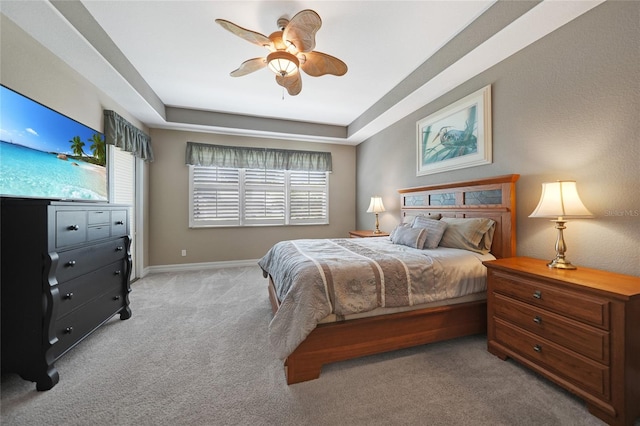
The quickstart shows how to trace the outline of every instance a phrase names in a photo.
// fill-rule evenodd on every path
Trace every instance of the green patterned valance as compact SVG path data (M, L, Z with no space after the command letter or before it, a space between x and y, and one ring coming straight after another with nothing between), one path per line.
M332 171L332 158L330 152L303 151L280 149L226 146L187 142L185 163L189 165L193 165L213 167L221 167L255 169L282 170L327 171Z
M105 140L106 144L113 145L125 151L133 153L134 155L147 161L153 161L153 153L151 145L151 140L149 136L122 117L113 111L109 110L104 110L104 126Z

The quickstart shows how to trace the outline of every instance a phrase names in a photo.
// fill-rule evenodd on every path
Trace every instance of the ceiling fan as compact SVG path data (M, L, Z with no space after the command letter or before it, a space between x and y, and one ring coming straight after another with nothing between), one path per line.
M224 19L215 19L216 23L236 35L254 44L267 48L271 52L265 57L253 58L244 62L235 70L229 74L233 77L243 76L268 66L276 75L276 82L281 86L287 89L289 95L294 96L299 94L302 88L300 69L310 76L318 77L327 74L342 76L347 72L347 66L343 61L325 53L314 51L315 45L315 33L320 29L322 22L320 17L315 11L307 9L298 13L289 20L282 18L278 19L277 24L280 30L272 33L268 36L246 29Z

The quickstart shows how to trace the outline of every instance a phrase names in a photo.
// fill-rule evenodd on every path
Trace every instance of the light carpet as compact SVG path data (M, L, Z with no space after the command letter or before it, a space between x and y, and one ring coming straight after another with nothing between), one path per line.
M598 419L590 415L582 401L510 360L502 361L486 351L486 335L474 336L326 365L318 380L287 386L281 361L275 358L268 345L266 333L272 315L264 278L257 266L174 273L152 274L132 284L131 302L132 318L122 322L116 316L56 363L61 380L51 391L37 392L34 383L25 381L14 374L3 374L1 385L1 425L387 425L603 425Z

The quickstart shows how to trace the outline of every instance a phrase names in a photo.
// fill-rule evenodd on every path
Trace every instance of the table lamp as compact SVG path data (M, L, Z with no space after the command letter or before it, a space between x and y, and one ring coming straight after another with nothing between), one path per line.
M577 269L565 258L566 246L563 235L564 226L567 218L588 218L593 216L580 200L577 190L575 181L558 181L554 182L542 183L542 192L540 200L536 208L528 217L547 218L552 218L552 221L556 223L555 227L558 231L557 238L555 246L556 250L556 258L546 265L550 268L567 269Z
M375 226L375 230L372 232L375 234L380 234L381 232L379 228L378 214L385 211L381 196L371 196L371 201L367 211L369 213L375 213L375 219L376 217Z

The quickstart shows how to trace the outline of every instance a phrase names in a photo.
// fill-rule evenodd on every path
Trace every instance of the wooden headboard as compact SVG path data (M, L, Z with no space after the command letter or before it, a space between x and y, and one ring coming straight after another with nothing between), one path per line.
M398 190L401 198L401 213L402 217L408 216L440 214L445 217L471 218L475 217L492 218L496 223L491 252L496 258L512 257L516 255L516 195L515 184L520 174L511 174L502 176L459 182L402 189Z

